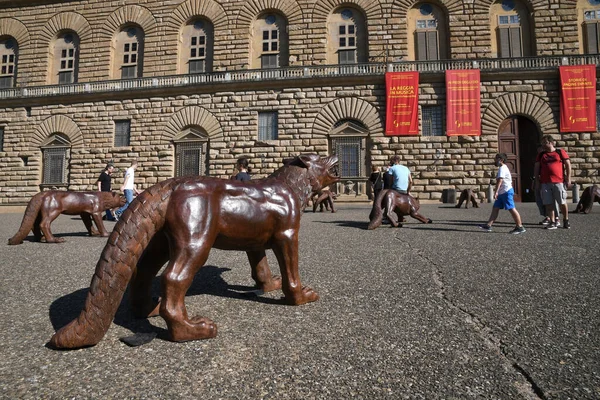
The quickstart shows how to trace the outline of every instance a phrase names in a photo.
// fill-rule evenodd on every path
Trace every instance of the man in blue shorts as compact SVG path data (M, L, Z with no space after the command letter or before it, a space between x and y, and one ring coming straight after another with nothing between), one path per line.
M508 210L516 223L516 227L508 233L515 234L520 234L526 231L522 224L520 215L515 207L514 200L514 191L512 185L512 176L506 164L507 156L505 153L500 153L495 156L495 163L499 168L496 179L496 186L494 196L495 200L492 211L487 224L479 225L479 227L485 231L490 232L492 231L492 225L498 217L500 209L504 209Z

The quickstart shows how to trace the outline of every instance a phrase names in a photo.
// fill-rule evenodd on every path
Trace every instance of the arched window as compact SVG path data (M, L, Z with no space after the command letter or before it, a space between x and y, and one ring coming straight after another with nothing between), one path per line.
M530 56L534 55L533 36L531 30L531 24L528 10L524 4L517 0L496 0L491 7L491 31L496 36L492 42L492 53L501 58L508 58Z
M289 53L288 48L287 19L277 13L269 12L259 16L253 23L252 27L250 68L255 69L259 68L263 69L283 67L288 66Z
M422 3L410 9L408 13L408 31L413 38L409 43L409 54L416 60L433 60L448 59L448 48L447 19L445 13L438 7L430 3Z
M363 63L368 61L367 33L365 19L364 15L359 10L349 7L343 7L336 10L330 15L327 23L328 29L327 62L330 64L348 64Z
M55 84L68 84L77 82L78 63L79 53L79 38L77 34L73 32L64 32L59 34L52 44L53 48L51 51L52 58L50 71L51 75L50 83Z
M64 134L56 133L50 136L41 146L43 162L42 186L68 186L68 167L70 154L69 153L71 145L69 140Z
M185 129L173 140L175 148L175 176L208 175L208 148L209 142L207 133L202 129L198 127L189 127Z
M140 27L134 26L129 26L124 28L115 36L114 46L113 69L113 77L123 79L131 79L143 76L143 62L144 32Z
M195 19L184 26L181 32L180 44L181 48L180 55L181 59L179 72L185 74L191 74L208 72L212 72L213 51L214 35L213 26L210 21L203 19Z
M16 40L11 37L2 37L0 40L0 88L9 88L14 87L16 83L17 69L18 47Z
M600 0L579 0L577 4L578 12L578 17L579 23L582 28L580 32L580 41L582 49L581 49L584 54L596 54L600 53Z

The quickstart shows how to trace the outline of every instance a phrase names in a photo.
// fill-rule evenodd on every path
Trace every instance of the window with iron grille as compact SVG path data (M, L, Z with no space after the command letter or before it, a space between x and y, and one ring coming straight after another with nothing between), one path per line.
M50 147L42 149L43 155L43 184L67 184L67 154L68 148L64 147Z
M520 20L519 16L515 14L516 15L502 15L498 17L498 26L499 54L500 58L523 57L523 50Z
M275 110L275 112L258 112L258 140L274 140L278 139L278 114Z
M444 136L444 110L442 106L422 106L422 136Z
M130 132L131 120L121 120L119 121L115 121L115 125L114 144L115 147L122 147L130 145Z
M340 178L362 177L364 174L362 147L362 142L363 138L359 137L332 137L331 147L333 154L338 157L338 168Z
M0 152L4 151L4 127L1 127L0 125Z
M595 54L600 53L600 10L589 10L584 12L584 23L583 27L584 31L585 49L585 54Z
M194 141L187 142L180 142L175 144L176 150L175 149L176 159L176 176L204 175L205 155L207 146L206 142Z

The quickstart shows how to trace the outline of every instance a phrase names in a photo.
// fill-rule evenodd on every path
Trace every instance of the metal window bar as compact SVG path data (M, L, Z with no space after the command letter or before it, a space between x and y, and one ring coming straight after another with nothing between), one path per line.
M43 184L65 184L66 182L67 148L62 148L49 148L43 149Z
M0 127L0 152L4 151L4 127Z
M202 167L205 161L205 155L204 157L206 143L189 141L191 142L182 142L176 144L176 176L180 176L203 175Z
M125 120L123 121L115 121L115 125L114 146L117 147L124 147L130 145L130 128L131 120Z
M258 140L276 140L278 137L278 117L277 112L261 112L258 116Z
M362 150L362 137L337 137L332 139L332 153L338 157L338 163L339 173L341 178L348 178L363 177L364 173L364 167L362 161L363 157Z
M422 106L422 136L444 136L443 115L443 106Z

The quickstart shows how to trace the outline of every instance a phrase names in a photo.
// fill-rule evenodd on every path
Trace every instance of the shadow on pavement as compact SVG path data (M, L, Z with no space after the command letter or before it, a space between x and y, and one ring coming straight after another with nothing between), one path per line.
M274 299L260 296L260 292L254 286L230 285L222 278L222 274L231 269L212 266L203 266L195 276L186 296L191 296L205 294L270 304L284 304L284 299ZM84 306L89 289L83 288L70 294L60 297L51 304L49 311L49 315L53 328L57 331L74 319L78 317ZM129 305L129 288L124 295L113 322L137 334L142 334L155 331L160 339L168 340L167 330L151 324L147 318L135 318ZM155 277L152 286L152 293L156 299L160 291L160 277Z

